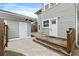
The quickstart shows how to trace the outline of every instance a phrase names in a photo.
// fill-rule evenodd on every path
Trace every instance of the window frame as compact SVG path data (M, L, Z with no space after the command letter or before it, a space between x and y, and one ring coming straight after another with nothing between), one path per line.
M55 3L50 3L50 8L58 4ZM51 4L52 4L52 5L51 6Z
M56 24L57 23L56 20L58 19L53 19L52 21L51 19L51 24Z
M59 4L60 3L55 3L55 5L53 6L51 6L51 3L49 3L43 6L44 7L44 11L55 6ZM45 6L48 5L48 8L46 10Z
M44 6L44 11L50 8L50 4L49 3L45 5ZM46 8L46 5L48 5L48 8Z
M44 28L48 28L49 26L49 19L42 21L42 27ZM48 21L48 24L45 24L48 26L43 26L45 25L44 22L47 21Z

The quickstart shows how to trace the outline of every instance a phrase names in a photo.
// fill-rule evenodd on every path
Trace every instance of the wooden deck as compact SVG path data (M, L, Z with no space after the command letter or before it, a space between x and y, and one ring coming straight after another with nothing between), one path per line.
M50 37L46 36L41 33L35 32L37 33L32 33L33 36L35 36L35 39L33 39L34 41L41 44L42 45L55 50L63 53L66 55L79 56L79 48L75 47L74 48L72 54L69 54L67 51L67 40L59 39L60 38Z
M64 40L58 38L45 36L43 34L39 33L32 33L32 36L33 34L36 38L47 41L51 43L57 44L61 46L66 48L67 46L67 42L68 41Z
M39 33L33 33L31 34L37 38L32 40L34 40L34 41L39 43L50 48L63 53L67 55L71 55L72 54L68 54L67 51L67 40L63 40L58 38L45 36L43 34Z

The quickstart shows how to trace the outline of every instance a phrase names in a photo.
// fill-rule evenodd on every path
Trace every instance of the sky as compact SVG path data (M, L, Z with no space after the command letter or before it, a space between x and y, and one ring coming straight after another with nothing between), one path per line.
M22 14L26 16L29 16L35 18L38 16L33 13L40 9L42 5L40 4L42 3L0 3L0 9L10 11L15 13Z

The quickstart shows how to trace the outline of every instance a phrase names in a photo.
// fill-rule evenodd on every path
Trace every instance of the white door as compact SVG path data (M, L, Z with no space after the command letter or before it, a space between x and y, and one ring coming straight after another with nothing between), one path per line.
M49 22L49 32L50 36L54 36L57 37L57 19L50 19Z
M27 23L23 22L19 22L19 37L22 38L27 38Z

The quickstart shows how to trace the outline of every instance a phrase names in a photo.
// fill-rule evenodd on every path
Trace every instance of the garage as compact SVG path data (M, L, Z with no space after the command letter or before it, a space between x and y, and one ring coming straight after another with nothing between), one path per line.
M6 25L8 25L8 39L10 40L20 38L20 39L24 38L28 38L31 37L31 24L32 20L36 20L35 19L30 17L19 14L8 11L2 10L0 10L0 18L5 20L6 21Z
M8 28L8 38L11 39L18 38L22 39L30 37L31 33L31 29L30 31L31 27L30 24L32 23L28 22L23 22L11 21L8 20L7 22Z

